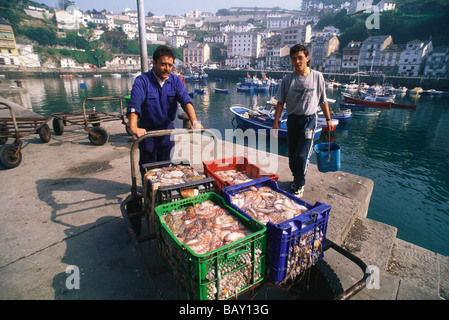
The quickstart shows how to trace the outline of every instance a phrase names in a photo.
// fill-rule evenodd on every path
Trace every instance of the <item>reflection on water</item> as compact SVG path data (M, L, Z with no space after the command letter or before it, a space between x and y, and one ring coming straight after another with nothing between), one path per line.
M417 110L406 110L400 109L382 110L378 117L368 119L352 117L347 125L339 125L331 138L341 146L341 170L347 172L369 178L375 182L368 214L369 218L397 227L399 238L449 256L449 96L412 98L408 95L397 96L397 102L418 104ZM24 86L28 88L33 111L47 116L54 112L65 112L82 109L82 103L85 98L104 96L124 96L129 95L135 78L104 78L40 79L24 79ZM274 93L266 94L249 94L236 91L236 81L223 81L217 82L211 79L205 87L207 91L204 95L198 94L193 100L198 118L206 128L217 129L225 136L225 130L232 128L232 115L229 109L232 104L239 104L254 107L264 104ZM340 101L340 90L327 90L328 97ZM285 141L279 141L279 154L286 155L287 149ZM107 111L113 107L108 103L100 102L97 108ZM215 93L214 88L226 88L231 90L230 94ZM190 93L201 84L187 83L186 88ZM182 126L182 122L177 119L177 126ZM85 82L85 88L80 84ZM316 161L313 155L311 161Z

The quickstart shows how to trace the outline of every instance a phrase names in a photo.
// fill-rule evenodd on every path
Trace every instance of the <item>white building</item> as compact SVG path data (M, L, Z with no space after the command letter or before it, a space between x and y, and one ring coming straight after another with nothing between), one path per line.
M131 70L136 69L140 69L140 55L135 55L119 54L114 56L114 58L110 61L105 61L105 64L107 68L112 69L129 69Z
M449 49L448 46L434 48L432 52L430 53L425 66L423 74L426 76L437 77L443 76L447 77L449 74Z
M234 56L236 57L228 58L225 61L225 65L231 68L237 68L244 69L249 68L251 60L250 57L240 56Z
M373 1L374 0L356 0L352 2L351 3L348 9L348 14L353 14L357 12L364 11L367 9L372 7Z
M266 49L265 63L266 67L269 67L275 70L280 69L281 67L281 58L290 54L290 48L288 45L282 46L278 45L280 46L270 47Z
M260 56L261 44L261 36L257 33L250 32L246 33L232 33L228 34L228 57L239 56L244 56L257 58Z
M34 45L31 45L17 44L17 48L19 51L19 60L20 66L25 67L41 67L41 62L40 58L38 54L34 53L33 46Z
M78 28L78 21L75 17L75 16L64 10L56 10L55 8L55 17L57 25L58 28L66 30L77 30Z
M377 5L377 6L379 9L379 11L383 11L394 10L395 8L395 3L393 1L389 0L381 0Z
M168 40L169 45L176 48L184 46L185 42L186 44L186 39L184 36L176 35L171 35L173 36L169 36L169 42Z
M311 39L311 26L309 25L305 26L297 25L293 25L293 26L286 28L282 29L281 32L281 41L280 45L282 46L287 45L290 47L296 44L301 43L309 43Z
M280 29L287 28L291 26L291 17L268 17L267 20L267 29L272 30L276 29Z
M77 63L75 59L71 58L62 58L60 61L61 67L64 68L73 68L77 67Z
M426 41L414 40L406 43L405 50L401 54L399 61L399 65L398 74L406 76L417 76L422 74L425 66L426 60L429 54L433 49L432 40Z
M204 36L203 40L204 42L215 43L221 43L226 44L227 42L227 34L222 32L218 32L214 34L209 34Z

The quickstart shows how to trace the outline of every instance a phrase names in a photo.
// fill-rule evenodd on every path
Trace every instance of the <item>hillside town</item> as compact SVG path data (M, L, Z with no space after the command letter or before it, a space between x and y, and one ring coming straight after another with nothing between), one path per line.
M289 48L296 43L304 43L309 47L312 68L329 73L371 73L412 77L422 76L429 77L443 77L448 75L449 63L449 46L434 47L431 39L417 39L404 43L396 43L391 35L369 36L363 41L352 41L342 46L339 39L341 31L332 25L317 30L318 15L310 13L310 9L324 9L322 4L314 4L310 1L304 1L301 10L294 11L277 8L258 8L236 7L227 9L232 15L219 15L200 11L196 9L179 16L145 16L146 27L145 33L147 44L167 44L173 47L182 49L182 60L176 60L176 67L181 68L237 69L254 70L289 70L291 66L289 58ZM58 31L58 37L64 37L65 32L87 27L91 29L89 40L98 40L105 31L117 31L123 33L128 40L139 40L138 12L126 7L122 13L83 11L72 5L63 10L45 7L29 6L25 9L25 13L34 19L47 19L53 21ZM73 58L63 58L56 61L51 59L44 60L33 50L34 43L17 41L11 24L5 20L0 20L1 37L0 46L0 67L5 68L93 69L101 67L108 70L140 70L140 54L117 54L103 64L79 63ZM329 7L325 9L337 12L345 8L349 14L360 12L380 12L395 9L395 2L390 0L382 0L373 7L373 0L357 0L345 3L340 7ZM219 60L211 58L213 51L218 53ZM65 49L82 50L75 47Z

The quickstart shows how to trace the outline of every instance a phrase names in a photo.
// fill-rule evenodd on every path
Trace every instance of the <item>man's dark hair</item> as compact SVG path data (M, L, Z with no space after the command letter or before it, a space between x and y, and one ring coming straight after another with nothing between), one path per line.
M173 58L173 60L175 60L175 56L174 52L170 47L165 45L160 45L162 46L157 47L153 54L153 61L156 61L163 56L168 56Z
M308 47L302 44L296 44L290 48L290 58L292 58L293 54L294 54L301 51L305 53L304 54L307 58L309 55ZM309 60L307 65L310 66L310 60Z

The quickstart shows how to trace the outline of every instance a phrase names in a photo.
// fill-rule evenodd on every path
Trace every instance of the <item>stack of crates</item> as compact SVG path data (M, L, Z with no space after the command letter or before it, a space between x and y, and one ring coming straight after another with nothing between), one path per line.
M260 178L266 176L276 181L279 179L279 176L273 173L267 172L261 169L256 165L249 162L247 158L242 156L235 157L215 160L207 161L203 161L204 172L206 176L211 177L215 180L216 187L218 192L219 192L225 187L233 185L229 181L225 181L218 176L217 172L221 171L236 170L241 171L247 174L254 179Z
M234 195L252 188L259 188L266 185L275 191L280 193L303 206L309 209L304 213L278 224L270 222L266 224L267 229L268 253L268 258L269 280L279 284L292 280L297 276L323 258L323 250L325 242L327 227L331 206L318 202L313 205L278 188L277 181L265 177L242 184L226 187L222 190L226 203L243 215L252 218L249 214L234 204L232 200L233 195Z
M228 299L236 296L253 287L264 280L266 272L266 257L266 227L261 223L253 219L248 218L226 204L223 198L216 193L210 192L186 199L160 205L155 208L157 236L159 240L158 247L159 255L164 263L170 270L179 287L185 292L189 299L202 300L209 300ZM169 213L173 210L177 211L197 203L201 203L207 199L218 205L245 225L252 233L241 239L204 254L197 254L186 245L180 242L164 222L163 216Z

